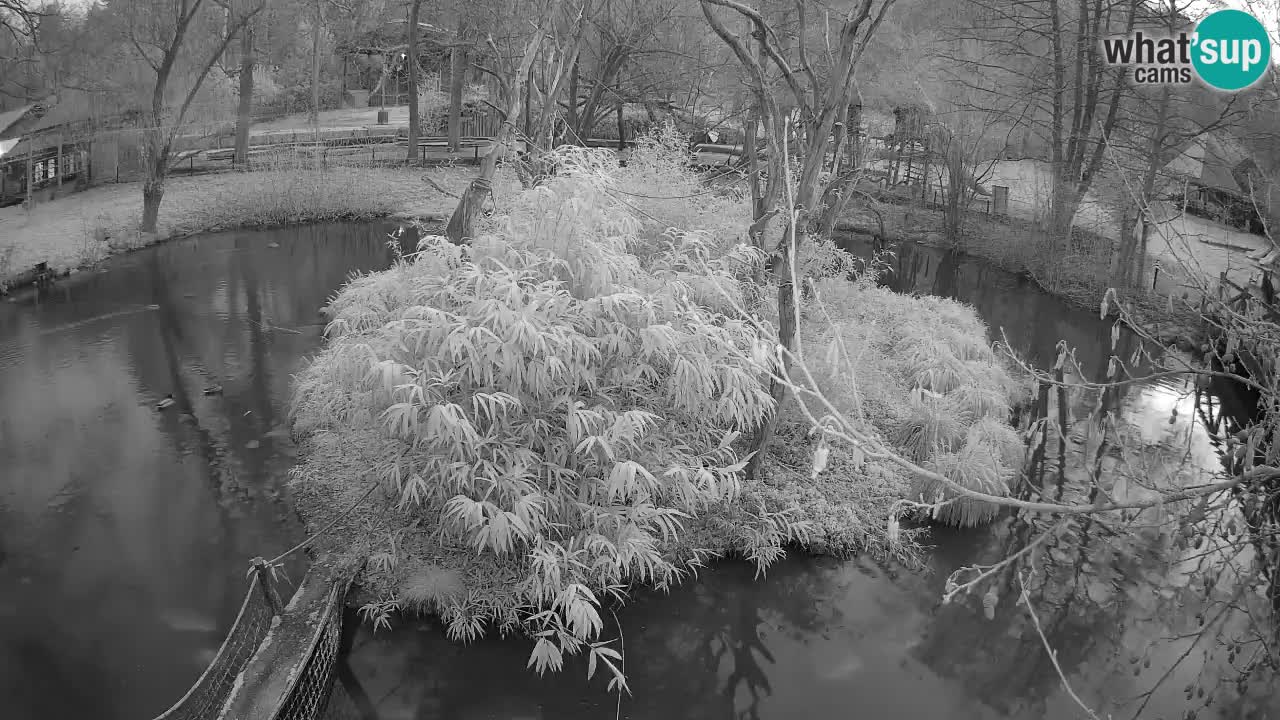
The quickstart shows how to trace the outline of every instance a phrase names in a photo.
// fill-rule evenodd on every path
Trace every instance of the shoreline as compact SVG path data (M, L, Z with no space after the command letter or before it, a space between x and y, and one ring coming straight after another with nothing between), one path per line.
M169 178L156 233L140 233L136 228L141 211L141 183L121 183L90 188L41 205L29 213L17 207L0 209L0 229L4 229L4 241L0 241L0 296L96 267L108 258L163 243L207 233L247 229L271 229L326 222L355 222L385 220L396 222L439 222L448 217L457 201L433 187L432 183L459 194L474 174L473 167L432 171L416 168L354 168L338 166L319 170L302 168L245 172L235 171ZM430 171L431 184L420 178Z
M1208 338L1208 329L1204 321L1189 308L1171 312L1150 296L1131 295L1121 298L1128 302L1136 320L1149 328L1154 336L1166 345L1172 345L1185 352L1197 351ZM977 248L954 248L959 257L980 262L1019 278L1028 280L1040 291L1060 301L1072 309L1091 311L1096 310L1096 299L1061 289L1048 288L1033 271L1016 263L1008 263ZM936 233L921 232L907 233L886 228L889 238L885 243L886 250L902 243L945 252L950 249L946 240ZM841 219L834 224L834 230L860 240L876 237L877 232L870 232L867 226L848 219ZM1119 317L1113 309L1107 318Z

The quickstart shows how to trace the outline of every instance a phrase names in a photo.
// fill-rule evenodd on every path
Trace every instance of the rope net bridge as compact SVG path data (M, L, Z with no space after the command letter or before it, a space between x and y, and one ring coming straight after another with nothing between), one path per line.
M329 698L343 631L343 612L348 589L360 568L351 563L337 563L325 557L315 560L287 605L283 604L275 588L275 570L283 559L311 544L370 495L376 483L358 501L327 526L273 560L254 558L248 576L248 585L239 612L213 660L184 696L154 720L317 720L324 712Z
M287 606L282 606L274 587L269 564L256 557L244 600L232 626L214 659L185 695L155 720L314 720L324 713L339 652L345 599L356 569L336 567L321 559L312 566Z

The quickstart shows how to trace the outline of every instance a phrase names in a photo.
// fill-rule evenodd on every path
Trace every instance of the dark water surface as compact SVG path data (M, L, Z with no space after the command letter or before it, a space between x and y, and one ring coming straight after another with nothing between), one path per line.
M7 720L147 720L181 697L215 653L243 598L247 560L254 555L274 556L302 537L282 486L294 458L285 423L292 374L321 341L322 320L316 311L353 271L385 268L391 259L383 227L325 226L263 232L232 232L175 242L116 259L97 272L72 275L43 295L0 304L0 718ZM171 393L177 405L160 413L155 403ZM223 394L206 396L202 390L217 383Z
M332 717L395 720L510 718L675 720L685 718L870 719L1080 718L1085 712L1067 695L1040 638L1017 599L1016 579L1004 584L994 618L987 621L977 597L949 605L939 603L946 575L965 564L994 562L1022 544L1009 522L978 531L934 530L929 572L911 573L858 560L791 558L771 569L766 580L753 581L751 567L735 562L719 564L669 594L643 593L619 613L633 695L619 700L606 690L604 673L588 684L583 662L541 679L525 668L531 642L491 638L466 647L448 642L436 622L407 620L390 632L354 631L347 664L341 664ZM1200 718L1280 717L1278 695L1255 687L1248 701L1236 697L1221 649L1210 642L1187 651L1195 632L1195 609L1186 602L1186 577L1170 565L1178 555L1158 533L1132 540L1116 538L1086 524L1050 553L1046 569L1053 581L1033 604L1072 688L1104 717L1182 718L1194 708ZM1042 366L1051 362L1059 339L1077 348L1087 376L1099 380L1109 353L1111 325L1093 312L1072 309L1026 281L994 268L927 248L901 247L889 282L896 290L951 296L972 304L996 334L1003 327L1015 348ZM1146 443L1183 446L1204 467L1216 467L1216 454L1196 416L1191 387L1178 383L1130 387L1119 400L1128 429ZM1134 337L1121 339L1121 354L1132 352ZM618 631L607 614L605 637L616 637Z
M166 245L120 258L99 272L71 277L43 296L0 305L0 719L74 718L148 720L178 698L211 659L242 598L247 558L284 551L301 536L282 485L294 457L285 424L291 373L319 346L322 322L316 311L351 271L384 268L391 260L383 227L331 226L280 231L225 233ZM1020 541L1010 523L975 532L935 531L929 573L910 573L860 560L789 558L758 582L743 563L723 563L667 595L644 593L619 612L633 696L618 702L601 677L587 684L582 663L541 679L525 668L530 643L493 639L466 647L448 642L435 622L406 621L390 633L357 628L339 674L344 702L332 705L336 717L462 720L477 718L635 719L722 718L1077 718L1083 713L1068 695L1012 587L1005 587L992 621L973 600L942 607L938 601L945 575L958 566L998 559ZM1130 699L1150 692L1142 718L1181 718L1192 706L1183 691L1189 686L1220 698L1198 718L1261 718L1215 680L1227 676L1217 647L1187 651L1190 641L1161 638L1193 634L1195 610L1184 599L1166 541L1157 536L1122 541L1086 526L1052 555L1052 592L1036 598L1036 609L1072 687L1094 708L1122 719L1139 709ZM903 247L891 282L897 289L952 296L973 304L993 329L1003 327L1016 348L1043 365L1060 338L1077 347L1087 375L1097 378L1106 360L1111 328L1092 312L1072 310L1022 279L932 250ZM1181 442L1206 467L1217 463L1187 386L1170 384L1131 387L1119 401L1130 428L1149 444ZM1280 700L1254 688L1252 705L1280 718ZM158 413L155 403L173 393L177 406ZM201 394L211 384L224 386L221 395ZM1124 355L1136 341L1122 338Z

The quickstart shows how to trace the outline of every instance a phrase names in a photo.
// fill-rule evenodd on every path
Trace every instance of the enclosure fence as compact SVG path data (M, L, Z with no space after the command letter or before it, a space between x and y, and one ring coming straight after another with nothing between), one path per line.
M0 151L0 206L30 200L38 203L71 191L104 184L142 181L147 175L146 135L156 132L175 132L169 159L169 173L215 172L232 168L235 152L235 122L221 121L162 128L124 127L81 127L68 125L63 129L50 129L17 138L17 144ZM306 125L280 130L254 130L249 139L247 165L277 164L284 155L297 160L339 165L402 164L407 160L408 128L402 124L370 124L354 127L313 127ZM464 160L478 159L475 139L489 140L497 135L501 124L498 115L483 108L468 110L460 119L459 133L465 146L443 158L437 157L446 143L445 125L422 123L418 140L420 162L453 158Z

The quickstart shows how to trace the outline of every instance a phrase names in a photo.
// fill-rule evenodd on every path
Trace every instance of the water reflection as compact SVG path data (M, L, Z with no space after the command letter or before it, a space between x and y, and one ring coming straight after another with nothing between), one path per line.
M0 305L0 630L0 693L6 718L152 718L180 696L211 659L243 596L246 558L282 552L300 535L281 485L294 456L284 421L291 377L305 354L318 348L322 326L317 310L352 271L383 268L391 261L383 227L333 226L282 231L223 233L161 246L118 259L99 272L71 276L46 294ZM161 413L154 404L171 393L177 404ZM222 394L204 395L205 387L221 384Z
M962 685L938 676L912 655L912 646L928 621L927 611L885 577L883 570L864 563L799 558L780 565L765 583L752 580L753 568L738 563L720 565L699 583L690 583L664 596L643 596L621 613L632 696L621 699L621 718L910 717L987 718L997 715L967 696ZM573 663L563 672L540 679L525 668L528 649L524 643L485 640L467 648L445 642L438 627L424 622L416 627L375 635L360 631L351 653L352 679L375 707L377 718L458 718L601 718L615 715L618 699L605 691L603 678L587 684L583 663Z
M1022 585L1016 574L1001 575L992 620L985 619L980 597L941 605L944 579L959 566L991 562L1027 547L1045 521L1008 518L979 533L936 529L929 573L902 573L861 561L790 558L757 583L746 565L725 562L668 595L644 594L619 612L633 694L620 702L606 691L603 676L588 684L582 663L541 680L525 667L531 643L490 638L469 647L449 643L435 623L412 621L392 632L372 634L366 625L354 631L331 708L332 717L398 718L635 718L1080 718L1084 713L1067 693L1026 610L1017 604ZM1046 637L1071 685L1092 708L1115 717L1175 718L1196 707L1202 719L1251 717L1244 707L1280 712L1278 693L1263 687L1241 702L1221 679L1234 677L1212 641L1188 651L1207 603L1174 569L1185 555L1161 527L1137 528L1131 538L1084 520L1034 550L1036 575L1027 577L1028 591ZM946 295L972 304L994 332L1003 328L1016 351L1042 367L1052 363L1059 339L1074 347L1086 378L1101 380L1111 349L1111 323L1050 297L1026 280L953 254L909 246L899 248L891 283L896 290ZM1184 451L1205 469L1218 463L1193 389L1182 382L1127 386L1112 398L1127 431L1157 451ZM1085 422L1097 398L1078 391L1069 398L1075 424ZM1117 351L1126 358L1137 348L1137 337L1124 333Z

